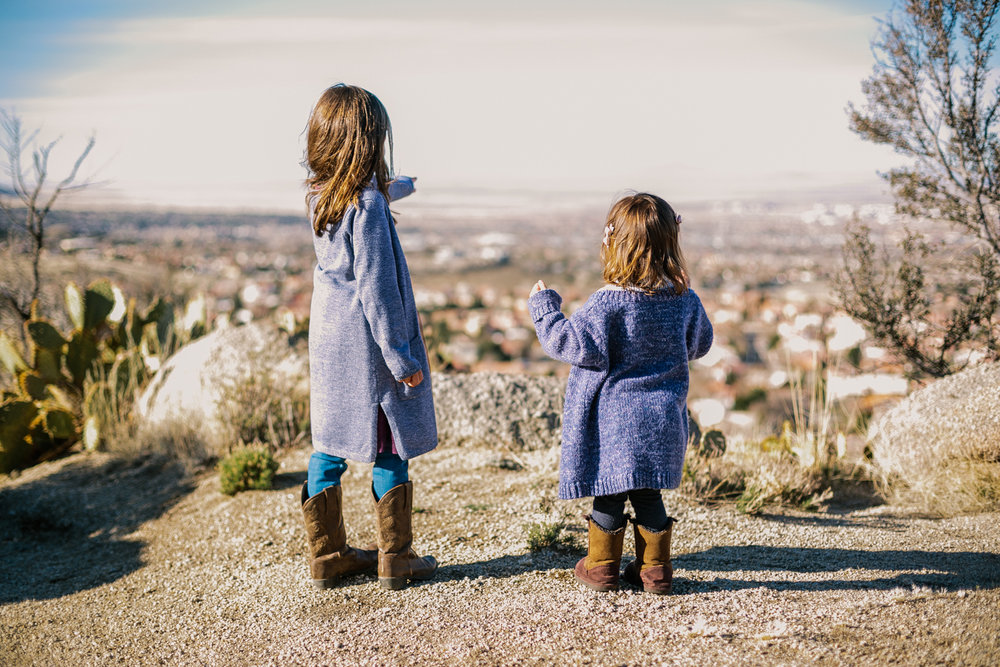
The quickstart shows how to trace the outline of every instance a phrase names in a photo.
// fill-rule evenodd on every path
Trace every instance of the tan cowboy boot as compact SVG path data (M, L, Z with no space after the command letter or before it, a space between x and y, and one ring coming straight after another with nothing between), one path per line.
M670 548L672 528L675 519L668 517L666 526L661 531L653 531L633 521L636 553L636 560L628 564L624 571L624 579L632 585L641 588L646 592L661 595L670 594L672 586L672 566L670 560Z
M575 565L575 575L578 580L593 590L605 592L617 590L619 581L619 571L622 554L625 525L612 532L606 531L589 516L584 517L588 520L588 554Z
M436 559L432 556L419 557L412 549L412 510L413 484L408 481L391 489L376 501L373 489L373 498L377 522L378 562L378 574L380 586L394 591L403 588L409 580L427 580L433 577L437 568Z
M313 585L321 589L334 587L342 577L373 570L376 566L376 551L355 549L347 545L345 528L342 513L342 490L340 485L329 486L313 497L308 497L307 484L303 483L301 494L302 508L310 552L310 567Z

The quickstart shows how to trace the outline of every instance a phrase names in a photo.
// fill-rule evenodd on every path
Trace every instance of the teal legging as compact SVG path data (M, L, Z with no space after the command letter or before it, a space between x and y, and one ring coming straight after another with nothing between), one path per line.
M310 498L330 486L339 485L341 477L348 467L347 461L343 458L315 451L309 461L307 477L307 491ZM408 481L408 461L402 459L396 454L385 452L376 455L372 473L374 490L376 498L380 498L392 488Z

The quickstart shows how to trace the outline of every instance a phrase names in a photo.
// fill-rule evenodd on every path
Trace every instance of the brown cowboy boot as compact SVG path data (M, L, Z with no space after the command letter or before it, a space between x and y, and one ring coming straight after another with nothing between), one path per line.
M342 490L340 485L329 486L313 497L308 498L307 483L303 483L301 494L302 507L310 553L310 567L313 585L320 589L330 588L336 585L341 577L373 570L376 565L376 551L355 549L347 545L345 528L342 513Z
M672 583L672 566L670 560L670 548L672 528L675 519L668 517L666 526L661 531L652 531L634 521L634 531L636 554L636 559L627 565L623 575L626 581L634 586L642 588L645 592L662 595L671 593Z
M588 554L575 565L575 575L578 580L593 590L605 592L618 589L620 563L622 555L625 525L612 532L606 531L593 520L588 514L586 518L589 526L588 535Z
M412 541L412 509L413 487L412 482L408 481L391 489L376 501L373 488L373 498L377 522L378 562L378 574L380 586L394 591L403 588L409 580L427 580L433 577L437 568L436 559L432 556L419 557L411 547Z

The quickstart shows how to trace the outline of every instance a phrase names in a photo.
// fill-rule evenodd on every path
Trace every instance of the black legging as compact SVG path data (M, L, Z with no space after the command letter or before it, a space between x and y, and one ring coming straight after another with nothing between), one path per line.
M654 531L662 530L667 525L667 517L659 489L638 489L611 495L594 497L593 504L592 518L600 526L606 530L613 531L621 527L624 523L624 508L626 499L629 500L635 513L635 520L644 527Z

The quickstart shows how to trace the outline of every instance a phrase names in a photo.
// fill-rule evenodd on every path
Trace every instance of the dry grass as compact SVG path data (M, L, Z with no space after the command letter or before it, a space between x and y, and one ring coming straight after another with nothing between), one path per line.
M274 370L280 361L275 355L260 350L248 357L249 372L220 380L220 395L216 408L222 420L230 428L226 442L244 444L259 443L274 451L297 444L309 436L309 397L295 382Z
M787 450L769 450L762 446L763 441L735 442L721 457L701 457L695 448L690 448L686 457L680 493L707 503L734 502L739 511L749 514L759 514L767 505L780 505L815 511L832 498L833 478L847 478L846 470L835 473L815 465L805 466Z
M768 505L780 505L815 511L834 498L835 490L849 490L853 484L867 482L867 467L862 461L851 463L846 460L846 439L858 422L856 404L834 401L827 391L830 374L836 371L840 359L824 365L814 355L812 372L801 372L789 366L791 397L791 419L784 422L780 433L734 442L720 448L704 446L705 437L687 450L680 492L705 502L733 501L740 512L758 514Z
M247 446L262 448L274 453L307 441L309 434L309 400L307 384L302 381L302 374L288 370L288 349L282 345L266 345L257 343L241 350L238 363L222 364L205 371L211 377L211 391L202 391L201 412L193 419L183 411L169 410L156 419L145 418L114 451L125 453L133 450L161 452L175 457L189 465L201 466L223 458L235 450Z

